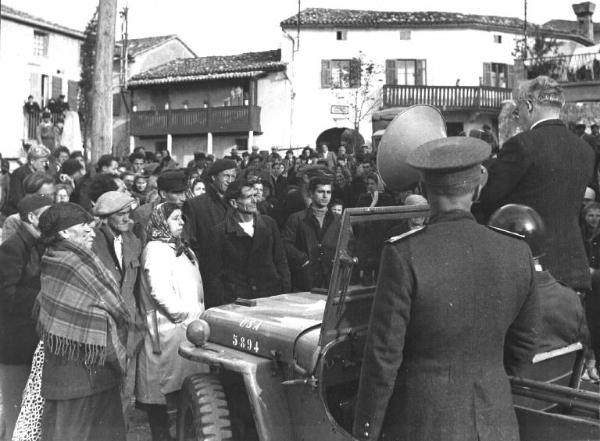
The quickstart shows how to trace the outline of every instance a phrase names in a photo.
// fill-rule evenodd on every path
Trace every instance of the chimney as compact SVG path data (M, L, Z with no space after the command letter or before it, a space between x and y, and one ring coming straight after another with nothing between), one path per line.
M592 18L595 8L595 4L591 2L581 2L583 3L573 4L572 7L577 17L578 25L578 32L584 36L594 42L594 32Z

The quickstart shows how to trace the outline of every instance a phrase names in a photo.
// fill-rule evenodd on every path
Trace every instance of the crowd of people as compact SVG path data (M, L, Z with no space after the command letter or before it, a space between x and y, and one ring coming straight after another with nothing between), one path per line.
M0 389L2 397L2 438L57 440L125 440L127 416L135 405L147 412L153 441L171 439L172 414L184 377L204 368L177 356L177 347L185 338L185 327L206 309L236 300L328 287L343 209L351 207L427 204L421 185L406 191L387 190L377 172L376 156L367 145L357 147L320 145L300 151L273 149L268 154L254 146L247 153L232 147L222 159L200 152L183 168L165 150L151 151L139 146L126 158L104 155L91 165L82 153L46 141L42 129L38 143L27 149L27 162L11 173L3 166L0 181L2 240L0 247ZM534 203L536 182L547 178L561 187L556 192L567 192L567 183L533 173L530 166L536 160L511 141L503 146L490 170L490 180L473 210L485 219L504 202L528 202L544 217L551 235L547 243L560 244L543 263L557 277L578 291L594 292L600 285L600 203L588 200L582 212L582 225L593 286L589 286L589 273L582 274L563 264L564 255L584 257L571 243L578 241L558 231L572 230L571 224L554 223L558 208ZM573 195L585 184L597 190L600 172L590 181L596 161L592 150L577 155L587 173L568 171ZM354 277L366 286L374 284L378 268L366 268ZM600 333L600 321L588 314L593 343ZM412 219L403 231L423 226L427 219ZM476 138L494 140L487 156L496 149L494 137L487 135ZM369 422L369 411L363 409L362 418ZM595 356L589 355L591 376ZM557 173L553 167L539 173ZM571 205L581 206L582 201L574 199Z

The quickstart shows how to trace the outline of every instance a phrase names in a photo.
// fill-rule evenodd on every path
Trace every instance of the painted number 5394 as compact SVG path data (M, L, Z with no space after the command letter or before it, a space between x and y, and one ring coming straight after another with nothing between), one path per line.
M232 338L232 343L234 347L237 347L246 351L258 353L259 351L259 343L258 339L253 339L249 337L243 336L233 333Z

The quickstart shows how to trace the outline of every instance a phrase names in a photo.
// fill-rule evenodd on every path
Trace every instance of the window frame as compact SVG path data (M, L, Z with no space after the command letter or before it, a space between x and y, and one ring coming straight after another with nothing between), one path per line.
M427 59L405 58L386 59L386 84L406 86L422 86L427 85ZM409 70L405 68L404 78L402 82L400 81L399 70L399 62L406 63L412 62L413 66L413 84L406 82Z
M347 30L341 29L337 29L339 30L335 30L336 40L337 41L346 41L347 39Z
M40 57L47 58L49 49L49 33L41 31L34 29L33 32L33 53L34 57ZM41 39L41 45L39 43Z

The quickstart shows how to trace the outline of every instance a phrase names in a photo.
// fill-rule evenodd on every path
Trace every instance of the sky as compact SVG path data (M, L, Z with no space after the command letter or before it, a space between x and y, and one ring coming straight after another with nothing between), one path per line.
M129 38L176 34L200 56L237 53L275 49L279 47L281 30L279 22L297 13L299 0L118 0L119 11L126 5L129 9ZM441 11L505 16L523 18L525 0L309 0L300 0L302 9L311 7L400 11ZM98 4L98 0L2 0L5 5L69 27L83 31ZM571 5L580 0L527 0L528 21L540 24L552 19L576 20ZM600 11L593 16L594 21L600 21ZM117 39L120 39L120 26L117 24Z

